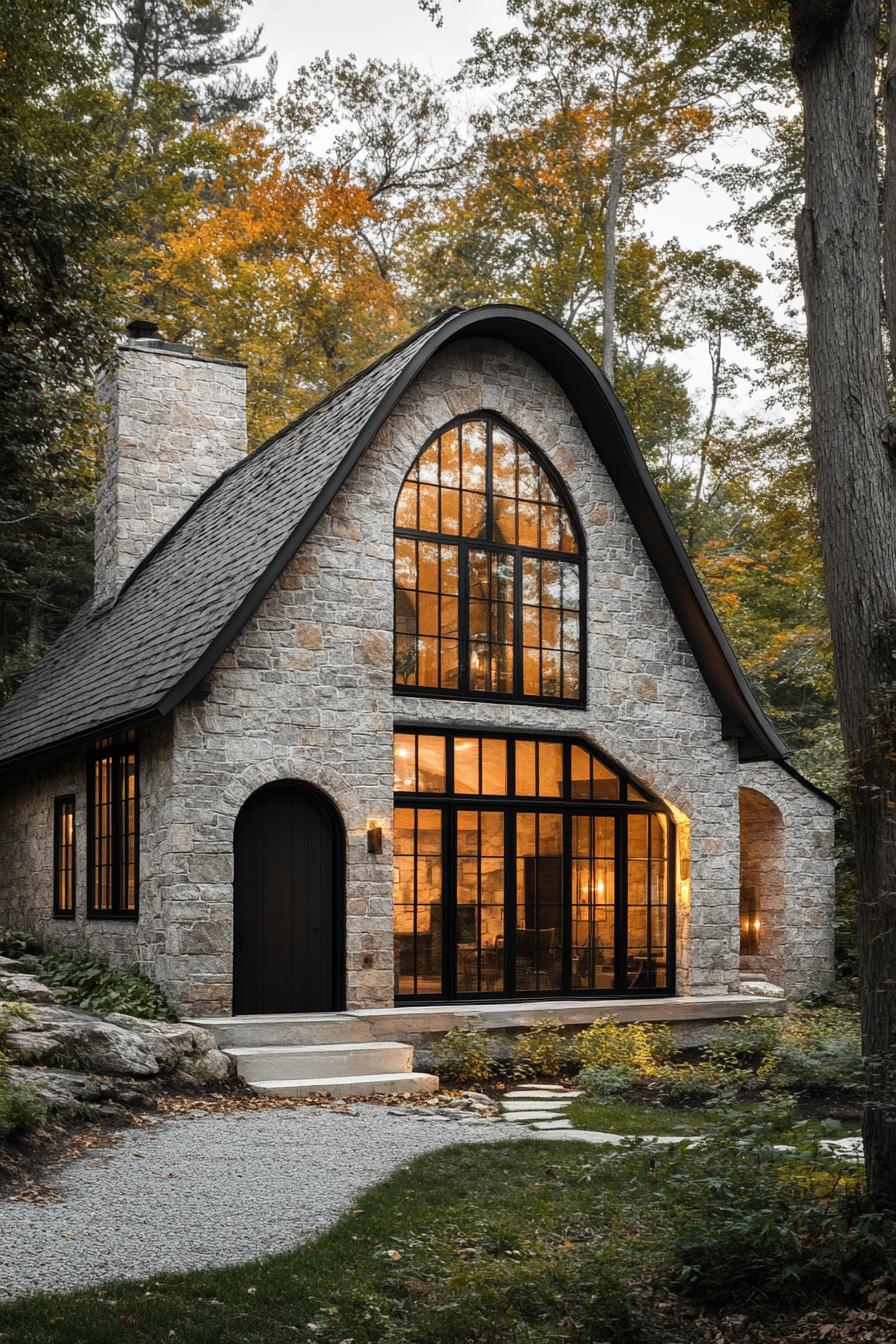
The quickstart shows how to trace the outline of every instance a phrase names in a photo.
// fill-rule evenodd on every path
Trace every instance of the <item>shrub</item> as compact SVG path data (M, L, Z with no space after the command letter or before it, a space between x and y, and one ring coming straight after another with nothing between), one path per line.
M591 1099L605 1102L617 1100L628 1093L641 1078L636 1071L619 1066L612 1066L607 1068L597 1067L582 1069L577 1078L577 1083Z
M563 1072L569 1062L570 1055L569 1042L564 1038L560 1025L546 1018L536 1023L517 1038L512 1047L513 1074L520 1079L555 1076Z
M468 1024L451 1029L433 1049L433 1066L441 1078L460 1085L480 1083L489 1079L495 1071L495 1061L488 1046L486 1033L481 1029Z
M794 1042L784 1042L776 1048L763 1073L771 1087L801 1093L828 1093L832 1091L859 1093L864 1086L864 1073L861 1053L855 1041L841 1038L822 1042L804 1049Z
M804 1126L796 1131L796 1150L781 1151L775 1144L787 1115L772 1106L749 1112L733 1112L696 1148L668 1153L658 1174L668 1218L663 1233L675 1286L710 1306L743 1305L753 1299L803 1301L823 1292L852 1292L886 1268L895 1250L893 1221L862 1210L862 1170L848 1168L821 1148L823 1126Z
M575 1038L572 1048L574 1057L583 1069L620 1067L648 1074L667 1062L671 1055L673 1046L671 1030L666 1024L636 1023L624 1025L612 1018L598 1019Z
M16 958L26 953L39 951L39 946L31 935L21 930L17 930L10 927L0 926L0 955Z
M661 1103L668 1106L697 1106L710 1102L733 1101L735 1087L739 1080L723 1074L711 1063L694 1064L664 1065L654 1068L649 1080L650 1090Z
M770 1016L756 1016L740 1021L727 1023L711 1032L702 1053L705 1060L713 1064L722 1072L736 1072L750 1067L759 1068L781 1041L784 1019Z
M61 1002L99 1013L119 1012L150 1019L173 1020L175 1016L162 990L135 967L113 969L101 958L51 952L40 959L40 976L46 983L63 988Z
M34 1091L26 1085L20 1085L12 1082L0 1072L0 1140L17 1137L41 1126L47 1120L47 1110L44 1104Z

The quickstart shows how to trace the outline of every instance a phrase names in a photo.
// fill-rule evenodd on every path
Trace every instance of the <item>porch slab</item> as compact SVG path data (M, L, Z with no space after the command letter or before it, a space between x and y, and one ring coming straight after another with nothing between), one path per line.
M756 1015L779 1015L785 1011L785 1001L757 995L733 993L724 995L684 996L664 998L596 999L516 1001L490 1003L417 1005L353 1011L352 1015L377 1039L387 1037L422 1045L458 1026L472 1024L489 1032L514 1034L546 1019L564 1028L583 1028L600 1019L612 1018L620 1022L662 1022L684 1031L694 1026L708 1030L721 1021Z
M754 1015L777 1015L785 1012L785 1000L757 995L733 993L718 995L653 998L503 1001L491 1003L409 1005L323 1014L288 1014L190 1019L211 1031L222 1049L270 1045L307 1046L369 1042L398 1041L425 1048L454 1027L469 1024L508 1038L540 1021L549 1020L568 1030L580 1029L599 1019L613 1018L621 1022L669 1022L681 1044L701 1044L701 1038L719 1022Z

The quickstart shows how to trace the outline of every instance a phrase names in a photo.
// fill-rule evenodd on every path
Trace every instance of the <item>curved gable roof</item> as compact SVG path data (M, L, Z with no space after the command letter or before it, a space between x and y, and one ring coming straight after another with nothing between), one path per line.
M602 372L573 338L553 321L527 309L503 305L444 313L315 406L218 479L133 571L112 604L100 609L85 607L0 713L0 766L163 715L195 690L236 635L317 522L403 393L434 354L449 342L473 336L500 338L531 354L554 377L569 398L633 520L722 717L724 735L738 738L743 759L783 759L787 750L754 697L652 481L623 410Z

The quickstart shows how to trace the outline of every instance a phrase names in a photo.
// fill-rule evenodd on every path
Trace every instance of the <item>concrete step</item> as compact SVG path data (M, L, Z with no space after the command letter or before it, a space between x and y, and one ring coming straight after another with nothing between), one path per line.
M302 1078L254 1081L249 1084L253 1091L262 1095L300 1098L315 1095L347 1097L359 1097L410 1093L414 1095L429 1095L439 1090L439 1079L433 1075L416 1072L365 1074L324 1078Z
M369 1041L374 1039L371 1025L347 1013L289 1014L259 1015L192 1019L192 1023L212 1032L220 1049L269 1046L309 1046Z
M225 1052L235 1061L238 1075L246 1082L265 1081L326 1079L388 1074L410 1073L413 1067L413 1048L409 1045L392 1041L364 1043L337 1043L326 1045L238 1047L225 1048Z

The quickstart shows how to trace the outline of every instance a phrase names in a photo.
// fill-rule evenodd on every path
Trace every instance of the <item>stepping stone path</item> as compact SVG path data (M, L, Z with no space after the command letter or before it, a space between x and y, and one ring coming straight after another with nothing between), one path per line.
M531 1123L534 1129L551 1131L568 1130L574 1133L581 1132L573 1130L572 1122L562 1114L573 1099L582 1095L581 1091L569 1090L557 1085L533 1085L515 1089L504 1094L501 1100L501 1119L508 1123Z

